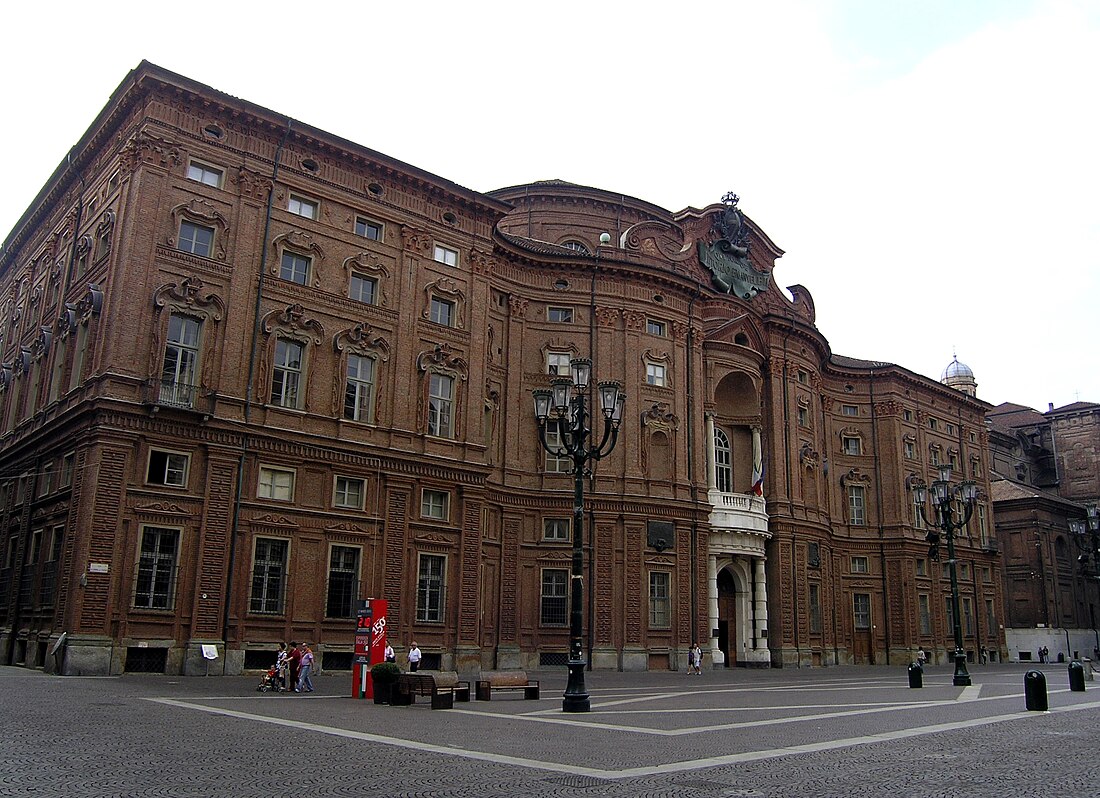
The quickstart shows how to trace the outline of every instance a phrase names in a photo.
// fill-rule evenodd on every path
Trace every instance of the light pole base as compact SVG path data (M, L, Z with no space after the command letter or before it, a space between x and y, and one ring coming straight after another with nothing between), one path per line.
M972 682L966 666L966 653L960 650L956 650L954 655L955 661L955 669L953 679L953 686L970 686Z
M586 688L584 675L585 663L583 659L575 661L571 659L568 664L569 675L566 689L563 698L562 708L564 712L571 713L590 712L590 697Z

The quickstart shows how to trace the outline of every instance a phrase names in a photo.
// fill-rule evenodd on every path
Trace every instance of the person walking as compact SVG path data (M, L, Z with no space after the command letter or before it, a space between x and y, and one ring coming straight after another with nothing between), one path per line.
M418 670L420 662L422 658L422 654L415 640L412 642L412 646L407 655L410 672L415 672Z
M302 653L296 641L290 641L291 650L288 655L288 689L298 690L297 686Z
M396 663L396 657L395 652L391 645L387 641L384 651L384 661L391 663Z
M288 661L287 647L285 642L280 642L278 648L276 663L276 671L278 683L278 690L283 691L288 689L287 675Z
M701 669L702 653L701 649L696 642L693 642L691 649L689 651L689 675L702 675Z
M918 648L917 657L918 664L923 668L927 661L927 654L922 646Z
M314 655L308 643L303 643L300 664L300 673L296 688L296 692L313 692L314 688L311 678L312 667L314 662Z

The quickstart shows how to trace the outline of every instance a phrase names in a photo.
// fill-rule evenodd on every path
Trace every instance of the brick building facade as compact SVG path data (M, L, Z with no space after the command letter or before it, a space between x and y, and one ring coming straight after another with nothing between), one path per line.
M711 664L780 666L908 662L919 644L943 662L951 648L947 574L931 561L906 486L948 460L987 493L985 403L898 366L835 355L816 326L813 298L802 285L782 291L771 276L781 250L738 208L736 198L675 213L617 193L550 180L482 194L144 62L127 78L12 231L0 256L0 490L0 658L75 674L144 669L203 674L202 645L218 646L217 669L230 673L269 662L276 640L312 640L324 669L349 663L355 603L366 595L388 598L390 633L402 647L415 638L431 663L461 670L563 664L566 646L572 476L539 446L530 395L573 357L591 357L595 379L619 379L629 397L618 444L586 483L586 648L594 668L683 668L692 640L700 640ZM1002 596L986 503L959 541L966 648L1002 651Z

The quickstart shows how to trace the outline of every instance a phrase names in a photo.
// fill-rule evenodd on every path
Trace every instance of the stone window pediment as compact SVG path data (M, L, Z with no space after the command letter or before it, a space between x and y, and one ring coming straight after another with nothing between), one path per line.
M172 224L171 231L167 239L168 246L174 249L178 248L177 237L179 233L181 222L186 220L202 226L214 228L215 232L211 257L224 262L226 258L226 250L225 245L229 228L228 220L208 201L198 198L194 198L188 202L175 206L171 212Z

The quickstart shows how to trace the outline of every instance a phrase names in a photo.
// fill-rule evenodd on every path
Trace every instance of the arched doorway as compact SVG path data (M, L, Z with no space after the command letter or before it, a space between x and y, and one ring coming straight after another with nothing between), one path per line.
M718 609L718 648L723 652L725 667L736 665L737 647L737 627L736 584L733 576L728 568L723 568L717 575Z

